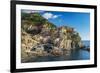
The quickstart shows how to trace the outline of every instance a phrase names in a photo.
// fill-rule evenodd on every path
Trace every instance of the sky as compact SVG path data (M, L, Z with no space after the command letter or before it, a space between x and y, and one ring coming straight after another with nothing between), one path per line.
M62 26L68 26L74 28L76 32L77 31L79 33L83 41L84 40L90 40L90 13L84 13L80 12L82 13L78 12L62 12L48 11L42 11L27 10L23 10L23 12L30 13L30 12L31 11L31 13L38 12L39 13L45 18L52 23L53 23L57 26L59 27Z

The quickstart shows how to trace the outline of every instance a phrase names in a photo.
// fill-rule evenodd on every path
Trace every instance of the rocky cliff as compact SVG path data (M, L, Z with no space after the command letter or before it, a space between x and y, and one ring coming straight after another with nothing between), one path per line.
M73 30L75 29L67 26L58 27L53 24L44 18L38 13L34 13L30 14L26 13L22 13L21 16L21 55L22 59L28 58L32 56L32 57L41 56L51 55L56 56L63 55L67 53L69 53L65 51L69 51L80 48L81 46L82 48L81 38L78 32Z

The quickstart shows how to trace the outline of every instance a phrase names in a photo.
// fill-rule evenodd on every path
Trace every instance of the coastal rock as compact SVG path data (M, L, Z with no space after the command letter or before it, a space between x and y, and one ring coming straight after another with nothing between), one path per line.
M60 43L60 48L67 49L67 50L71 50L72 46L71 47L72 43L71 45L72 41L73 40L67 40L65 37Z
M50 54L56 56L62 55L70 53L70 51L75 49L80 48L83 46L81 42L81 38L78 32L73 30L75 29L67 26L65 26L57 27L56 25L50 22L46 19L41 16L42 15L38 13L34 13L32 14L22 14L22 19L21 24L22 22L21 29L21 50L22 58L26 58L30 56L44 56Z
M62 50L56 47L54 47L54 48L51 52L52 55L57 56L63 55L63 54Z

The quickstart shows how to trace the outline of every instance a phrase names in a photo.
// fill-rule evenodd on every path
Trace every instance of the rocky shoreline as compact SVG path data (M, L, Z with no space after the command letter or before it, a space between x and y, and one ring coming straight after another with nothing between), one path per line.
M74 38L73 40L68 38L70 35L69 36L67 32L66 34L64 33L63 35L63 32L60 32L61 36L60 34L59 37L57 37L53 35L55 33L48 35L50 36L46 35L45 36L42 34L46 34L45 33L34 35L28 33L24 31L23 33L22 31L22 46L21 44L22 49L24 49L24 50L23 52L22 50L22 58L26 59L27 57L31 57L46 56L50 55L54 56L69 55L69 53L71 50L75 50L77 47L77 49L82 47L81 39L80 41L74 41ZM47 30L46 32L48 32ZM24 54L23 53L24 52Z
M22 63L24 59L25 60L31 57L46 56L50 55L54 56L69 55L72 49L73 50L82 48L83 44L82 43L81 38L78 32L74 30L74 28L68 26L64 26L58 27L51 23L47 20L42 17L41 15L37 14L33 13L35 14L32 14L28 15L27 20L26 17L22 17L21 26L21 53ZM37 17L37 21L33 20L35 19L31 17L34 17L34 15L36 19Z

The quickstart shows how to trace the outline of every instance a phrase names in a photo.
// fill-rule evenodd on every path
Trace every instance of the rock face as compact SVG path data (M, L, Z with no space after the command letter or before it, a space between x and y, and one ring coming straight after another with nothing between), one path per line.
M74 50L74 49L82 47L81 38L78 32L74 31L74 28L73 28L66 26L58 27L51 23L47 20L42 17L39 13L27 14L26 13L26 18L24 13L24 17L22 12L22 19L21 24L22 22L21 31L21 57L24 58L24 59L32 56L32 57L35 56L41 56L52 55L57 56L66 54L68 52L64 52L67 51Z

